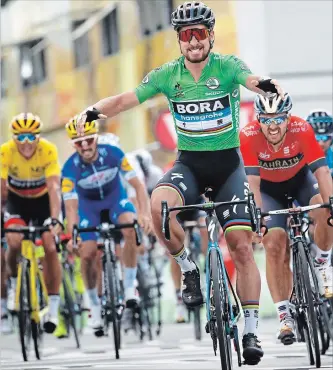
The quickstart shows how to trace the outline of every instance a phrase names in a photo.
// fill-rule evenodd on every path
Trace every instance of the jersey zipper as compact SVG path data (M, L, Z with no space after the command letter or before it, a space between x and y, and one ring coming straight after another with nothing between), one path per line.
M97 184L98 182L99 191L101 199L104 199L104 193L102 187L98 178L98 173L94 165L92 163L92 166L94 173L96 176Z

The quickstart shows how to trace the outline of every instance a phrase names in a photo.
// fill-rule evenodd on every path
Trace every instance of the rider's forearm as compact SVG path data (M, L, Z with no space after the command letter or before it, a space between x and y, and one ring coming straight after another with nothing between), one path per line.
M137 196L137 198L138 210L140 214L148 214L150 211L149 205L149 201L148 194L144 185L140 182L138 182L138 184L135 188Z
M51 218L59 219L61 214L61 200L60 181L60 177L58 176L52 176L45 181L47 181L47 185L49 197L50 205L50 214Z
M78 223L78 200L76 199L67 199L69 200L65 200L65 208L67 224L67 233L71 235L73 230L73 226Z
M139 102L134 92L128 92L118 95L104 98L92 106L108 117L112 117L122 112L132 108L139 104Z
M328 167L324 166L319 168L314 172L314 174L317 180L319 186L319 190L321 195L324 202L328 202L329 198L329 197L333 195L333 190L332 179L330 171Z
M248 179L249 183L250 191L253 192L255 200L256 206L262 209L262 199L260 189L260 177L258 176L252 175L248 175Z

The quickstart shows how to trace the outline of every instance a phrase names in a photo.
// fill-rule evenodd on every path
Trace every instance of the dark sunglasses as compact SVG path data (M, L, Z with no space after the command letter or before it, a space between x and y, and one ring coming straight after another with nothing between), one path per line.
M332 140L332 136L328 135L314 135L316 136L316 140L319 142L321 141L325 142L331 140Z
M202 29L196 28L192 28L194 29L189 29L182 31L181 30L178 34L179 38L180 41L185 42L190 42L193 36L198 40L196 41L201 41L207 39L209 36L209 32L206 28Z
M259 115L258 119L260 123L268 126L272 124L273 123L277 125L279 125L283 123L287 120L288 116L287 114L279 117L260 117Z
M35 141L37 139L37 135L30 133L23 133L21 134L15 135L16 140L22 143L26 141L30 142L30 143Z

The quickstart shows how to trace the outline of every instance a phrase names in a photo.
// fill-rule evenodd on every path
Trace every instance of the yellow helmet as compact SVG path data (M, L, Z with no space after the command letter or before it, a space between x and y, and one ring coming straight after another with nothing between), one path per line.
M9 126L12 133L16 135L22 133L28 133L39 134L43 125L42 121L40 120L39 116L35 115L31 113L21 113L13 118Z
M74 139L80 136L77 131L77 120L78 116L75 116L65 125L67 133L70 138L70 139ZM83 131L82 129L83 135L81 136L85 136L94 134L98 133L99 129L98 122L94 120L94 121L89 122L85 122L83 126Z

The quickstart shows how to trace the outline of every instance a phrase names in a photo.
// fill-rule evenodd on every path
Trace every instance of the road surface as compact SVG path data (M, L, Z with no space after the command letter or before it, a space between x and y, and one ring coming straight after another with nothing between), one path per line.
M210 336L204 332L202 341L198 342L193 339L193 328L191 324L171 324L163 326L161 336L151 342L147 341L140 342L134 334L123 335L123 346L120 353L121 359L115 361L112 337L95 338L90 331L81 337L81 350L76 349L73 338L59 340L49 335L45 337L43 353L42 361L35 361L34 352L30 354L29 362L23 363L18 335L14 334L1 337L1 370L8 370L114 370L147 370L151 369L158 370L221 370L219 357L214 357ZM296 343L291 346L286 347L278 343L275 338L277 321L270 319L266 319L261 322L260 338L265 353L264 357L258 366L242 366L242 369L271 370L304 370L314 368L309 366L305 344L301 343ZM329 354L322 357L322 369L333 369L332 349ZM235 356L234 361L234 369L238 368Z

